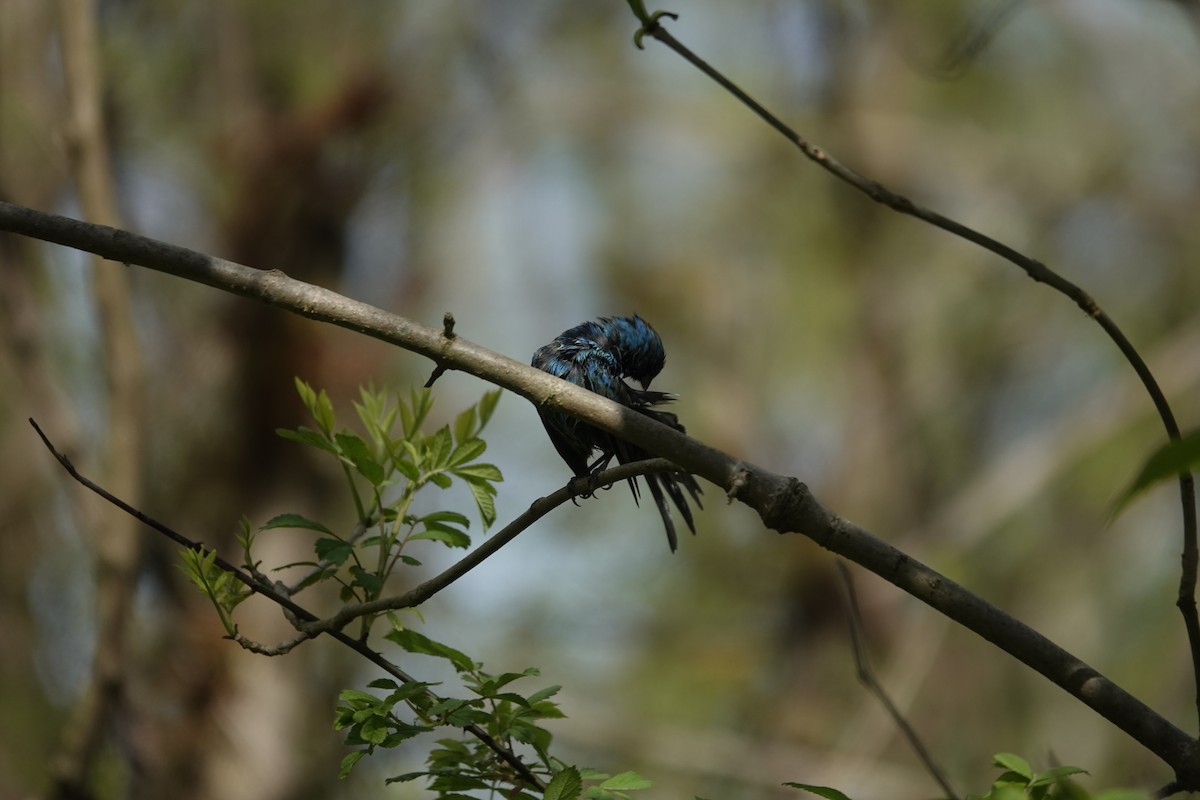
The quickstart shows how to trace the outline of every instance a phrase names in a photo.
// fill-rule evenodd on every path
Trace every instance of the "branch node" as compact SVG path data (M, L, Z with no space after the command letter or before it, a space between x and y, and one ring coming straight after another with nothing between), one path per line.
M750 474L745 462L739 461L733 467L729 485L726 495L727 504L731 504L737 497L740 491L747 485Z
M645 48L642 42L645 35L649 35L653 36L661 27L658 19L665 17L674 20L678 19L679 15L675 13L664 11L656 11L645 18L643 26L636 31L633 38L635 46L640 50Z

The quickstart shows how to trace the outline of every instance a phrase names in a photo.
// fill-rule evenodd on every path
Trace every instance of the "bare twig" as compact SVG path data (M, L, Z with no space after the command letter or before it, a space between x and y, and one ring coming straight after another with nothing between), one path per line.
M1123 730L1170 766L1183 786L1200 788L1200 745L1171 722L1053 642L951 580L823 507L799 480L776 474L732 457L629 408L456 336L447 342L442 332L272 271L257 270L127 232L0 202L0 228L162 271L280 307L309 318L351 329L421 354L520 394L539 407L566 412L668 460L728 491L738 482L736 499L754 509L767 527L781 533L802 533L816 543L864 567L991 642L1040 673Z
M642 25L636 39L639 45L643 37L648 35L663 43L723 88L794 145L810 160L871 199L899 213L911 216L990 251L1019 267L1034 281L1046 284L1070 299L1086 314L1097 322L1118 348L1134 370L1150 397L1170 440L1178 440L1181 434L1172 410L1157 381L1140 355L1120 329L1087 292L1038 261L1001 242L941 214L921 206L875 181L858 174L800 135L726 77L681 43L662 27L661 18L674 16L661 12L647 13L641 0L627 0ZM1183 617L1191 654L1197 715L1200 719L1200 616L1196 601L1197 574L1200 567L1200 551L1198 547L1195 487L1191 473L1181 473L1179 477L1183 527L1182 572L1176 603Z
M862 619L852 575L844 561L838 560L837 564L845 596L851 641L859 681L877 698L932 777L951 800L958 800L959 796L949 781L943 770L913 728L876 678L867 653L862 626Z

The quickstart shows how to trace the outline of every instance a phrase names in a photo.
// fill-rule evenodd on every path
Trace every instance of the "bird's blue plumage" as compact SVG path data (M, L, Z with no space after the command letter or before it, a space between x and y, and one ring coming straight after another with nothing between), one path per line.
M552 342L538 349L533 355L532 366L637 410L659 422L684 432L676 415L652 407L675 399L674 395L648 390L649 384L663 368L666 356L661 339L650 325L636 315L632 317L607 317L583 323L562 333ZM543 423L556 450L577 476L592 474L604 468L614 457L623 464L651 458L653 454L561 412L539 411ZM674 552L678 542L666 497L670 498L694 534L694 522L684 489L699 507L700 487L692 476L673 473L657 473L644 476L664 522L670 547ZM640 496L637 481L629 481L635 500ZM626 378L638 381L644 388L639 390L627 385ZM597 450L600 454L592 463L588 462Z

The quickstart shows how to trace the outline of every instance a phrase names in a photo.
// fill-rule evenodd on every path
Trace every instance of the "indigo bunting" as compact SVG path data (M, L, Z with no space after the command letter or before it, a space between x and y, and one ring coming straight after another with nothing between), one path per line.
M659 422L685 432L676 415L652 407L675 399L673 394L649 390L649 384L663 368L665 354L661 339L651 326L638 316L628 317L608 317L583 323L562 333L552 342L538 349L533 356L531 365L634 409ZM577 477L593 475L604 469L614 456L622 465L654 457L649 452L561 412L539 411L540 417L555 448ZM690 530L694 533L694 520L683 490L700 506L700 488L693 476L675 473L653 473L644 476L663 520L670 550L677 549L677 537L667 497L674 503ZM629 483L636 502L640 496L637 479L630 479ZM631 387L624 378L633 379L642 385L642 390ZM588 460L597 449L601 453L591 465Z

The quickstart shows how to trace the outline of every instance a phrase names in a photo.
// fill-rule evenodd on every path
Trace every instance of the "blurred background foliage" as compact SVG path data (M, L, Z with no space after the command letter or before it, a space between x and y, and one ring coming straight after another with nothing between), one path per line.
M338 290L430 325L452 310L462 335L521 360L569 325L600 314L641 313L664 335L669 362L656 387L680 392L677 410L692 434L730 453L808 482L826 504L1015 613L1191 731L1196 725L1184 634L1174 607L1181 528L1175 487L1162 486L1113 520L1108 506L1163 436L1144 393L1112 344L1072 305L992 255L882 208L834 182L687 64L655 42L633 49L634 20L623 2L355 2L104 0L98 6L104 103L119 206L132 230ZM1148 358L1186 430L1200 418L1200 225L1200 53L1195 9L1168 0L922 0L774 0L755 3L678 2L672 32L807 136L859 172L1042 260L1092 293ZM800 536L777 537L710 487L696 536L670 557L653 508L635 508L623 488L559 511L422 609L425 631L502 671L540 665L570 718L554 727L563 756L602 769L637 769L656 781L652 796L795 797L782 781L835 785L858 798L929 797L937 792L873 700L857 685L833 559ZM46 793L99 648L96 546L118 513L91 503L39 447L24 419L32 415L101 484L116 442L105 426L107 371L88 289L95 269L76 253L6 237L1 248L0 534L0 800ZM293 374L345 401L368 381L406 392L432 365L379 343L144 270L128 270L144 372L140 491L146 511L230 554L236 520L296 511L349 527L353 514L332 473L271 431L303 421ZM333 777L344 750L331 726L336 690L374 677L327 640L269 661L221 640L216 618L179 574L171 548L143 532L122 662L96 742L94 797L275 798L413 796L413 787L382 789L381 778L420 767L418 748L379 755L341 784ZM878 675L962 789L982 791L998 750L1092 769L1096 785L1161 785L1171 776L1141 747L1041 678L882 582L860 572L857 581ZM45 0L0 2L0 197L41 209L81 214L71 170L59 12ZM567 479L531 407L508 395L491 426L489 458L506 473L498 504L501 524ZM438 381L436 414L449 418L488 387L454 372ZM259 640L287 635L274 609L249 601L241 624ZM285 563L304 545L274 531L261 537ZM406 666L422 677L439 674L420 660Z

